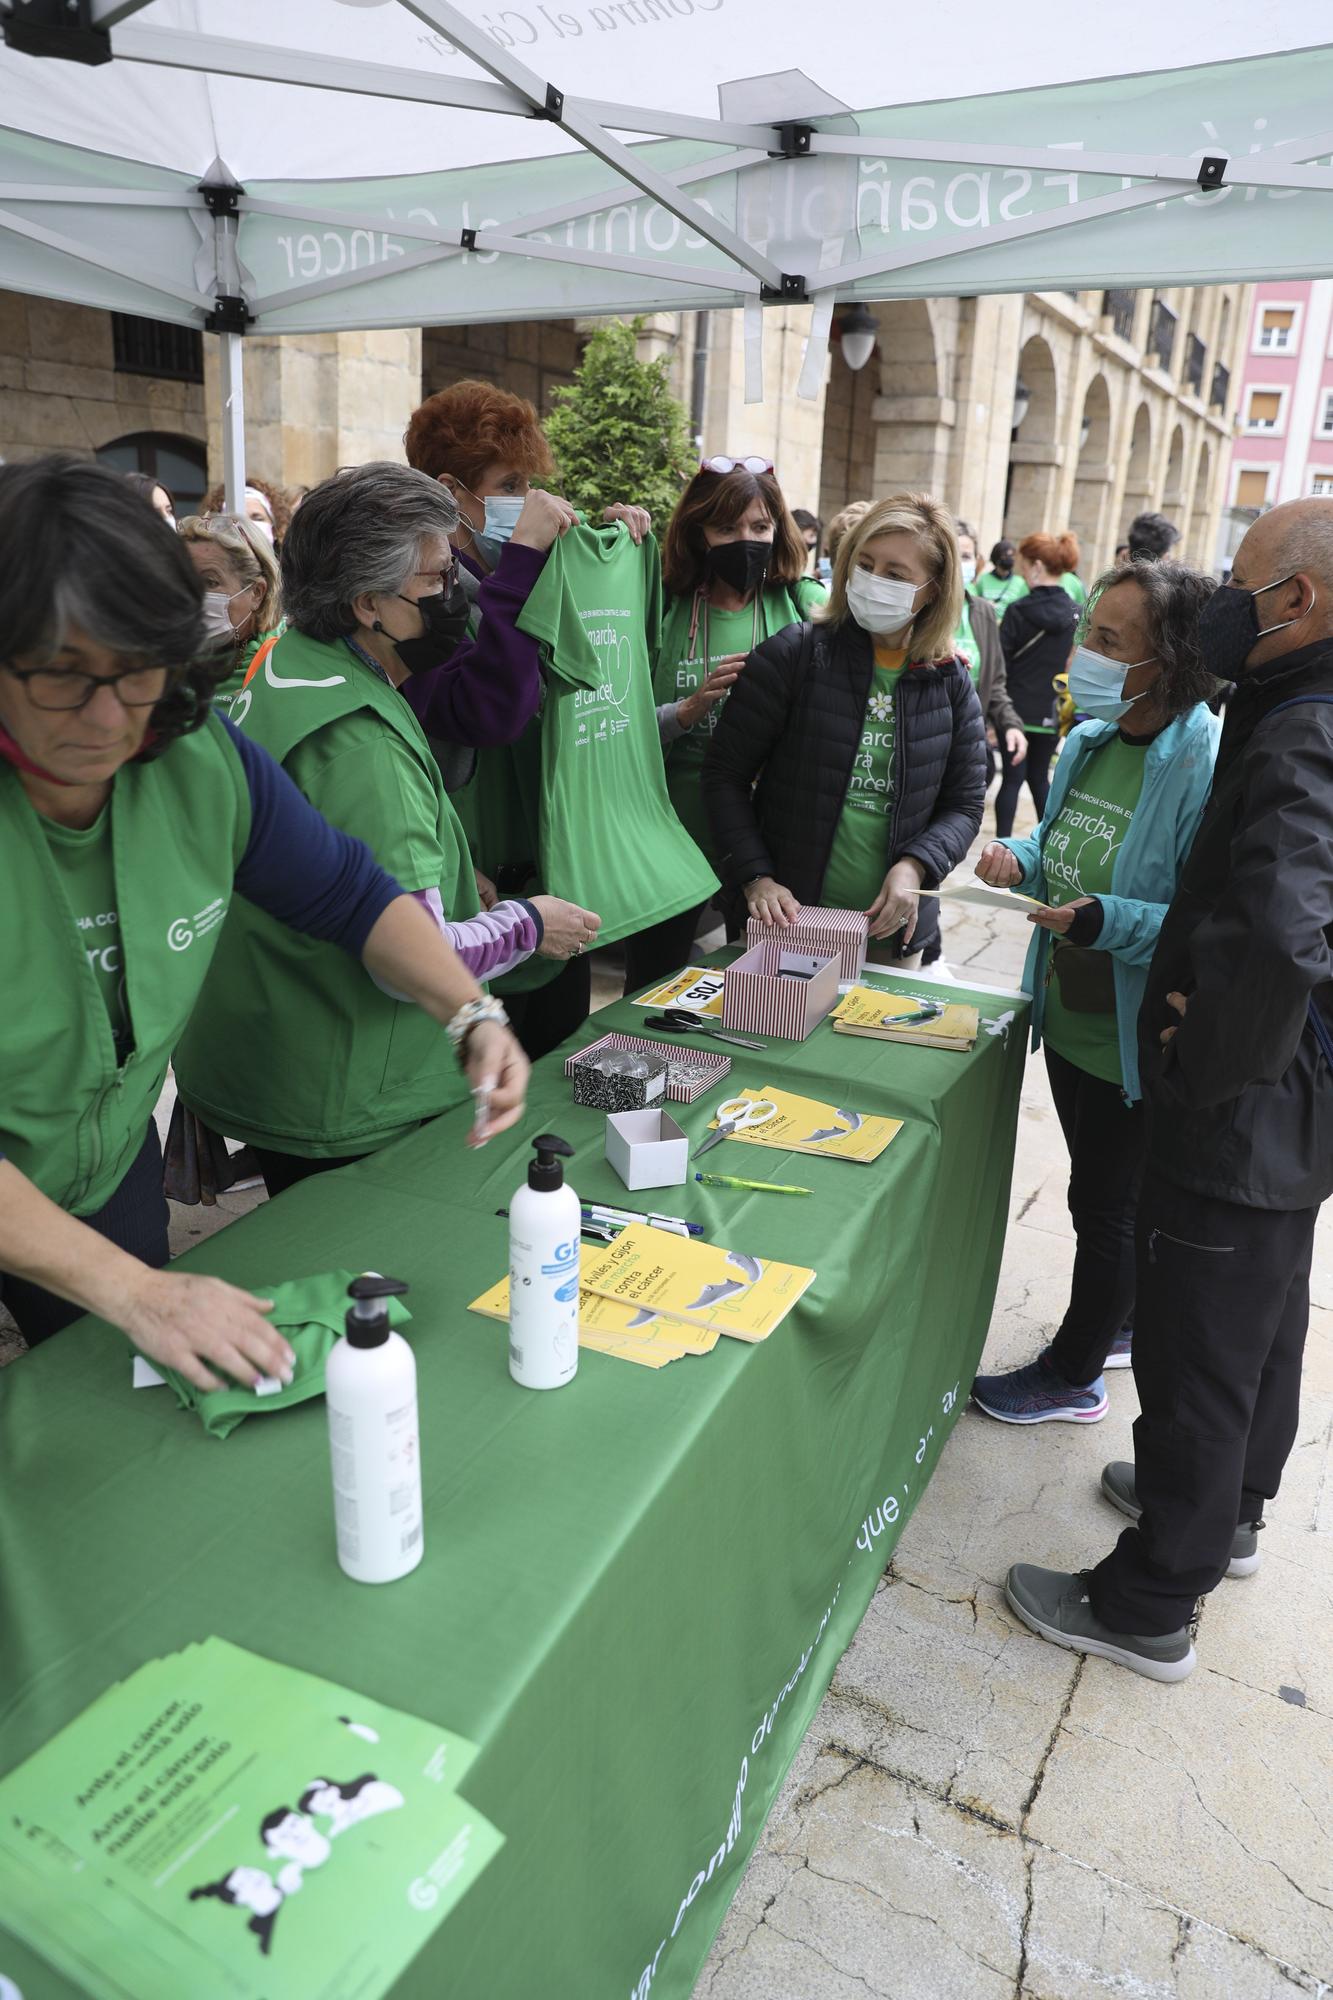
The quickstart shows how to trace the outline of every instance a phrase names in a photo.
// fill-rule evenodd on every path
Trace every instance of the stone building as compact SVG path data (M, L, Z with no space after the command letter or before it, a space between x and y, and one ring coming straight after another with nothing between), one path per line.
M770 310L764 321L764 401L745 402L745 348L740 315L727 312L658 314L645 325L644 351L669 355L671 379L706 450L771 456L790 502L827 516L850 499L910 487L932 491L975 524L983 540L1072 525L1083 545L1085 576L1105 564L1135 512L1160 508L1178 523L1189 560L1212 562L1227 485L1235 394L1249 323L1250 287L1221 286L1160 292L1055 293L898 301L874 307L876 349L859 372L845 364L837 319L817 396L798 396L810 309ZM22 459L59 446L158 473L188 506L220 472L220 410L214 342L204 336L152 322L0 292L0 455ZM402 429L421 396L470 374L497 380L549 410L552 393L576 368L588 323L511 321L472 326L246 339L247 460L253 473L287 486L313 484L344 463L401 455Z

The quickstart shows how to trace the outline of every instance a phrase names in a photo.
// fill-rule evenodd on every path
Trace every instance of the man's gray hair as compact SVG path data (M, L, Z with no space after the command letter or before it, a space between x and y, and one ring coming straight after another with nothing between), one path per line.
M422 565L422 544L429 538L451 535L459 525L459 510L449 490L423 473L392 462L373 462L343 469L310 492L292 519L281 552L284 610L292 627L317 640L332 642L351 633L357 626L351 603L361 595L400 593Z
M1276 574L1304 573L1317 579L1333 593L1333 499L1316 499L1294 503L1289 518L1275 520L1273 524L1277 531L1271 552Z

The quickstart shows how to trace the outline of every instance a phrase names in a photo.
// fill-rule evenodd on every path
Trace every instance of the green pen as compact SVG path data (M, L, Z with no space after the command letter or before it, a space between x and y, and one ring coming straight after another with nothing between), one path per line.
M696 1172L695 1180L703 1185L793 1195L810 1195L814 1191L803 1187L768 1183L720 1174Z

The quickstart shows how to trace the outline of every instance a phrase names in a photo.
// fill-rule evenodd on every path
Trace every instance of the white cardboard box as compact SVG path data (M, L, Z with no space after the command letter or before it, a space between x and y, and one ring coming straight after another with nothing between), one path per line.
M668 1113L657 1108L609 1114L606 1121L605 1156L629 1190L684 1185L688 1179L689 1142L685 1133Z

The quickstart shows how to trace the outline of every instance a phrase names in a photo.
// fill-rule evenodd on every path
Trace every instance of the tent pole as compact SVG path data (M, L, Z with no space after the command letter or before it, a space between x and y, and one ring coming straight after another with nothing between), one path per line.
M220 343L220 379L221 385L224 506L229 513L244 514L245 461L243 365L243 338L238 332L223 332L218 335Z

